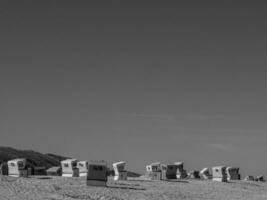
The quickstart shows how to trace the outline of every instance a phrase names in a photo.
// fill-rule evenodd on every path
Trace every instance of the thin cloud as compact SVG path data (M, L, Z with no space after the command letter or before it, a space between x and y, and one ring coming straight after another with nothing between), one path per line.
M162 119L178 119L195 120L205 120L216 119L225 118L224 116L214 115L196 114L163 114L157 113L159 114L143 113L133 113L129 115L133 117L143 118L147 118Z
M235 150L235 147L234 146L230 144L216 143L212 143L207 146L220 150L225 151L231 151Z
M183 118L190 120L205 120L220 119L226 119L226 117L221 115L213 115L197 114L187 114L183 116L185 117Z

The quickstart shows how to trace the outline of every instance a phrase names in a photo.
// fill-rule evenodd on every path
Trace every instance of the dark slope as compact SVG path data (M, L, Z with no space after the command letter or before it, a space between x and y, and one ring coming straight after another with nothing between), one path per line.
M26 158L29 164L33 166L44 166L47 168L54 166L58 166L60 165L60 161L66 159L66 157L56 155L52 154L44 154L30 150L19 150L9 147L0 147L0 162L5 162L12 159L21 158Z
M53 166L58 166L60 165L60 161L67 159L68 158L63 156L47 153L49 154L44 154L30 150L19 150L9 147L0 147L0 163L2 162L6 162L9 160L19 158L26 158L29 166L44 166L47 168L49 168ZM128 176L131 177L138 177L141 175L134 172L128 172ZM110 175L114 175L114 171L110 169L109 173Z

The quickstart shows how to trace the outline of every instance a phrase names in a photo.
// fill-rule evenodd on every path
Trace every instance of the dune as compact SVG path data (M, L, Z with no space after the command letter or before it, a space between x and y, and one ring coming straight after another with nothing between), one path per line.
M0 163L2 162L6 162L9 160L15 159L18 158L26 158L29 166L43 166L47 168L49 168L53 166L57 166L60 165L60 161L67 159L68 158L63 156L52 154L44 154L31 150L20 150L10 147L0 147Z

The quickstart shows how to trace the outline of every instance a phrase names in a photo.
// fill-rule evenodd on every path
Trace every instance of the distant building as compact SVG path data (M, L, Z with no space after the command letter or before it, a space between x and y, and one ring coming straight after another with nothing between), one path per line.
M265 182L264 176L262 175L258 176L255 178L255 181L261 182Z
M176 173L177 175L178 166L174 164L167 164L166 177L166 179L177 179Z
M227 167L226 169L227 179L228 181L233 180L239 180L241 179L241 175L239 173L239 168L237 167Z
M188 177L192 179L200 179L200 175L199 171L193 170L188 173Z
M127 180L127 172L125 168L126 164L126 162L122 161L114 163L113 164L114 172L115 174L114 179L115 181L122 180Z
M79 170L79 176L82 177L86 177L87 176L88 168L88 161L80 161L77 163L77 167Z
M26 167L26 163L27 163L26 159L16 159L12 160L9 160L7 164L8 164L8 174L9 176L18 177L26 177L28 176L28 172Z
M209 168L205 168L201 170L200 173L200 177L203 179L207 180L212 178L212 175L210 173Z
M61 161L62 172L62 176L65 177L78 177L79 175L79 169L77 167L78 160L76 159L66 159L68 160Z
M151 164L146 166L146 176L150 178L152 180L166 180L167 178L167 166L168 165L162 164L159 162L154 162L156 163L151 163Z
M227 182L227 180L226 167L224 166L215 166L217 167L213 167L212 170L212 178L213 176L212 180L222 182Z
M153 180L161 180L161 163L159 162L154 162L156 163L151 163L151 164L146 166L146 175Z
M249 175L245 177L244 180L247 181L255 181L255 180L254 176Z
M33 168L33 175L37 175L42 176L47 175L46 171L46 167L42 166L36 166L34 167Z
M62 168L60 167L52 167L48 169L47 168L46 172L48 176L62 176Z
M89 162L88 166L87 181L87 185L90 186L106 186L107 180L107 172L108 174L107 167L107 163L103 161L92 161L90 162Z
M4 176L8 175L8 164L6 162L2 162L0 165L0 175L4 175Z
M174 163L177 167L177 171L176 175L177 179L183 179L187 178L187 172L184 168L184 163L182 162L176 162Z

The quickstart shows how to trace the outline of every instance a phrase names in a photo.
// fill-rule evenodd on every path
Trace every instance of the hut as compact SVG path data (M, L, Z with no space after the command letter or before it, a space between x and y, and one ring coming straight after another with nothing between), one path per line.
M193 170L188 173L188 177L192 179L200 179L200 175L199 171Z
M182 162L176 162L173 164L177 166L177 170L176 175L177 179L183 179L187 178L187 172L184 168L184 163Z
M200 173L200 177L203 179L207 180L212 178L212 175L210 173L209 168L205 168L201 170Z
M46 170L47 175L50 176L62 176L62 168L59 166L55 167L52 167Z
M255 181L261 182L265 182L264 176L262 175L258 176L255 178Z
M77 166L79 170L79 176L82 177L86 177L87 176L88 168L88 161L79 161L77 164Z
M7 176L8 174L8 166L6 162L2 162L0 165L0 175Z
M147 176L152 180L164 180L168 179L167 176L168 173L168 176L171 175L172 171L170 170L171 166L170 167L168 172L168 166L164 164L162 164L159 162L154 162L156 163L151 163L151 164L146 166L146 176Z
M61 161L62 172L62 176L65 177L78 177L79 175L79 169L77 167L78 160L76 159L69 159Z
M161 169L161 163L159 162L154 162L156 163L151 163L150 166L151 170L154 171L160 171Z
M107 162L103 161L92 161L88 163L87 181L87 185L90 186L106 186L107 180L107 172L108 174L107 166Z
M241 179L241 175L239 173L239 168L237 167L227 167L226 169L227 179L228 181L233 180L239 180Z
M33 175L39 175L40 176L47 175L46 171L46 167L42 166L36 166L34 167L33 168Z
M224 166L215 166L217 167L213 167L212 170L212 180L215 181L223 182L227 182L227 180L226 167Z
M166 180L167 178L166 173L167 175L167 165L163 164L161 164L160 167L161 175L160 180Z
M145 175L146 177L151 178L152 176L152 166L150 165L146 165L146 171Z
M7 176L8 174L8 164L6 162L2 162L0 165L0 175L2 175Z
M8 166L8 174L9 176L18 177L27 177L28 175L26 167L26 159L15 159L13 160L9 160L7 164Z
M146 166L146 176L150 178L152 178L152 172L155 171L159 171L160 169L160 162L155 162L157 163L152 163Z
M166 175L166 179L177 179L176 174L177 172L178 166L174 164L167 164Z
M122 180L127 180L127 171L125 170L126 162L122 161L114 163L113 162L113 167L115 175L114 178L115 181Z
M156 163L151 163L151 164L146 166L147 172L146 174L153 180L161 180L162 178L162 167L160 162L154 162Z
M245 177L244 180L245 181L255 181L255 180L254 176L249 175Z

